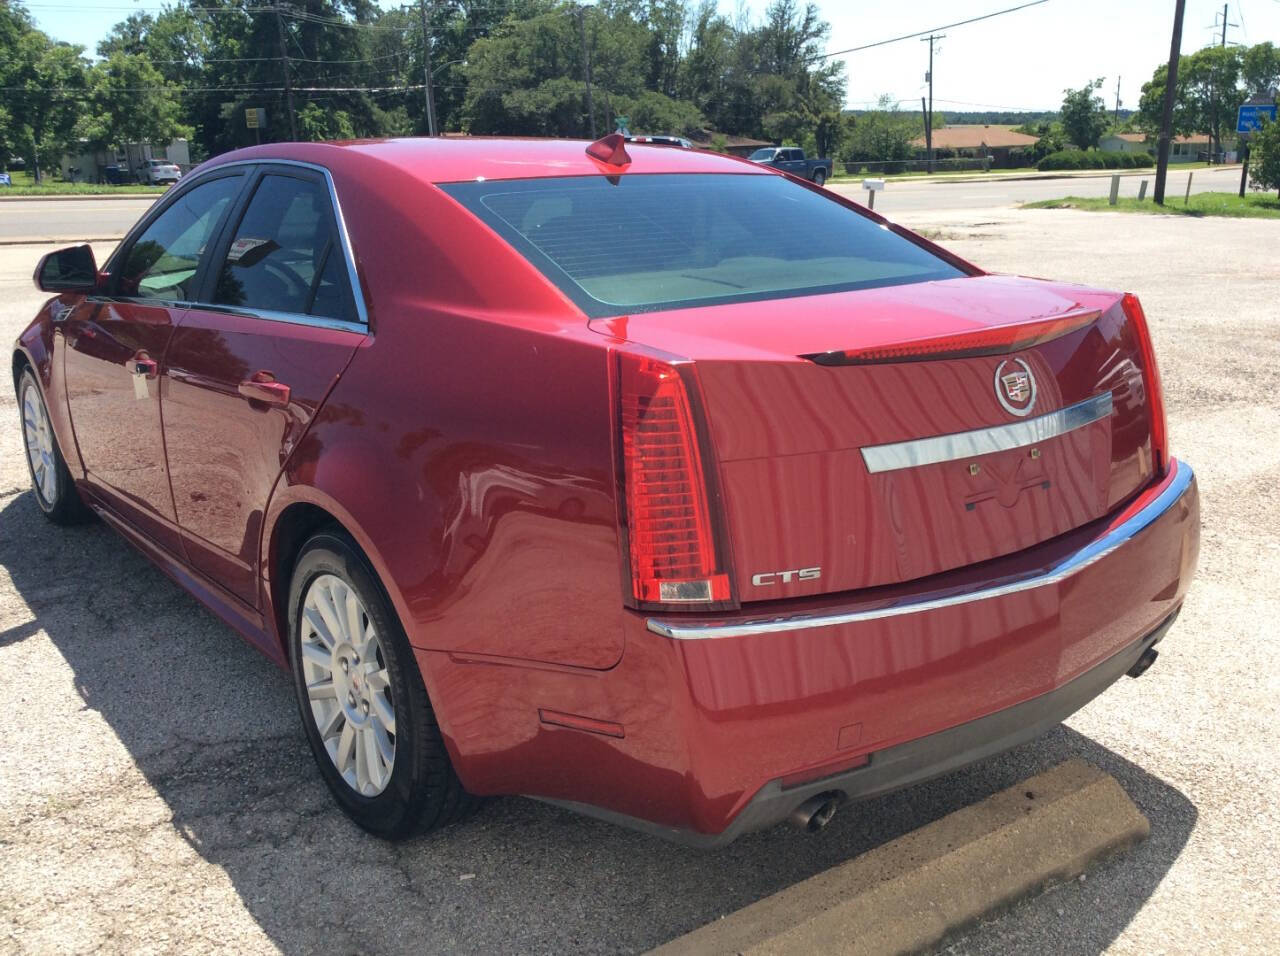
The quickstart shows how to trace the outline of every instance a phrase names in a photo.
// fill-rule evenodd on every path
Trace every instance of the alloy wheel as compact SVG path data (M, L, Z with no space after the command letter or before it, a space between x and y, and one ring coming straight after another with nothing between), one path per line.
M57 502L57 473L52 431L43 400L36 386L29 380L24 383L21 402L25 445L36 492L46 506L51 507Z
M383 793L391 778L396 752L396 716L386 661L377 630L354 588L335 574L321 574L310 582L302 603L300 652L304 681L316 729L333 765L351 789L367 798Z

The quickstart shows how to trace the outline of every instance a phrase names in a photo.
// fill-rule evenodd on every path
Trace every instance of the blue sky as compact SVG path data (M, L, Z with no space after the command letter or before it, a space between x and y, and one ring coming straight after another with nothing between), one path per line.
M1061 103L1063 89L1103 75L1108 103L1113 104L1118 76L1122 105L1136 108L1141 84L1168 55L1174 0L1048 0L1043 4L982 22L950 29L935 51L935 109L1054 109ZM891 4L853 0L820 0L819 5L832 27L830 50L841 49L923 30L1016 5L1025 0L912 0ZM913 39L843 57L848 77L848 105L855 107L870 106L882 94L889 94L910 109L925 90L928 44ZM84 45L90 54L111 26L134 10L159 10L160 0L32 0L28 7L42 29L57 38ZM1228 39L1250 45L1267 40L1280 44L1280 0L1231 0ZM1209 43L1214 18L1221 18L1222 4L1206 0L1188 0L1182 50L1189 53ZM767 0L748 0L745 8L758 14ZM736 8L734 0L721 0L726 12Z

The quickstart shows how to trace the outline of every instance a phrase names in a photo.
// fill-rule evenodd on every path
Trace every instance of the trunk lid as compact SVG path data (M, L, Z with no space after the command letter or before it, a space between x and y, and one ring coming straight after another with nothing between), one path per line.
M1103 516L1147 483L1155 473L1142 343L1117 294L1017 277L985 276L823 295L768 300L592 321L598 331L694 360L713 458L716 462L736 592L742 604L908 581L1025 549ZM965 347L1009 325L1036 332L1036 323L1066 318L1070 331L1042 342L1022 334L1017 350L978 355ZM850 350L875 350L875 364L819 364ZM904 341L929 355L901 355Z

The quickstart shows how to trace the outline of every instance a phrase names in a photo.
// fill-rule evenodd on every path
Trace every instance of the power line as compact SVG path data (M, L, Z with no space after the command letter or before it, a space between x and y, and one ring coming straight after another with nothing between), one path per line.
M1032 0L1020 5L980 16L923 30L913 33L889 39L845 49L828 52L820 55L814 59L824 59L873 48L927 35L934 32L974 23L1042 4L1049 0Z

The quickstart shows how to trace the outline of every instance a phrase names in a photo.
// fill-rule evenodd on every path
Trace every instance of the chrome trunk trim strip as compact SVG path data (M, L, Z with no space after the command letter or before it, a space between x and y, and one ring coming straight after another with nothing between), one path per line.
M869 472L874 474L969 458L1024 447L1062 435L1108 417L1112 411L1112 393L1108 391L1062 409L1023 421L970 431L861 448L862 455Z
M679 640L692 640L739 637L821 628L921 613L998 598L1058 584L1110 555L1176 505L1193 485L1194 474L1190 466L1173 459L1170 464L1173 471L1160 493L1129 518L1054 566L1017 580L971 591L936 592L932 595L901 599L876 607L837 613L805 615L732 623L681 623L671 620L647 619L647 630L664 637Z

